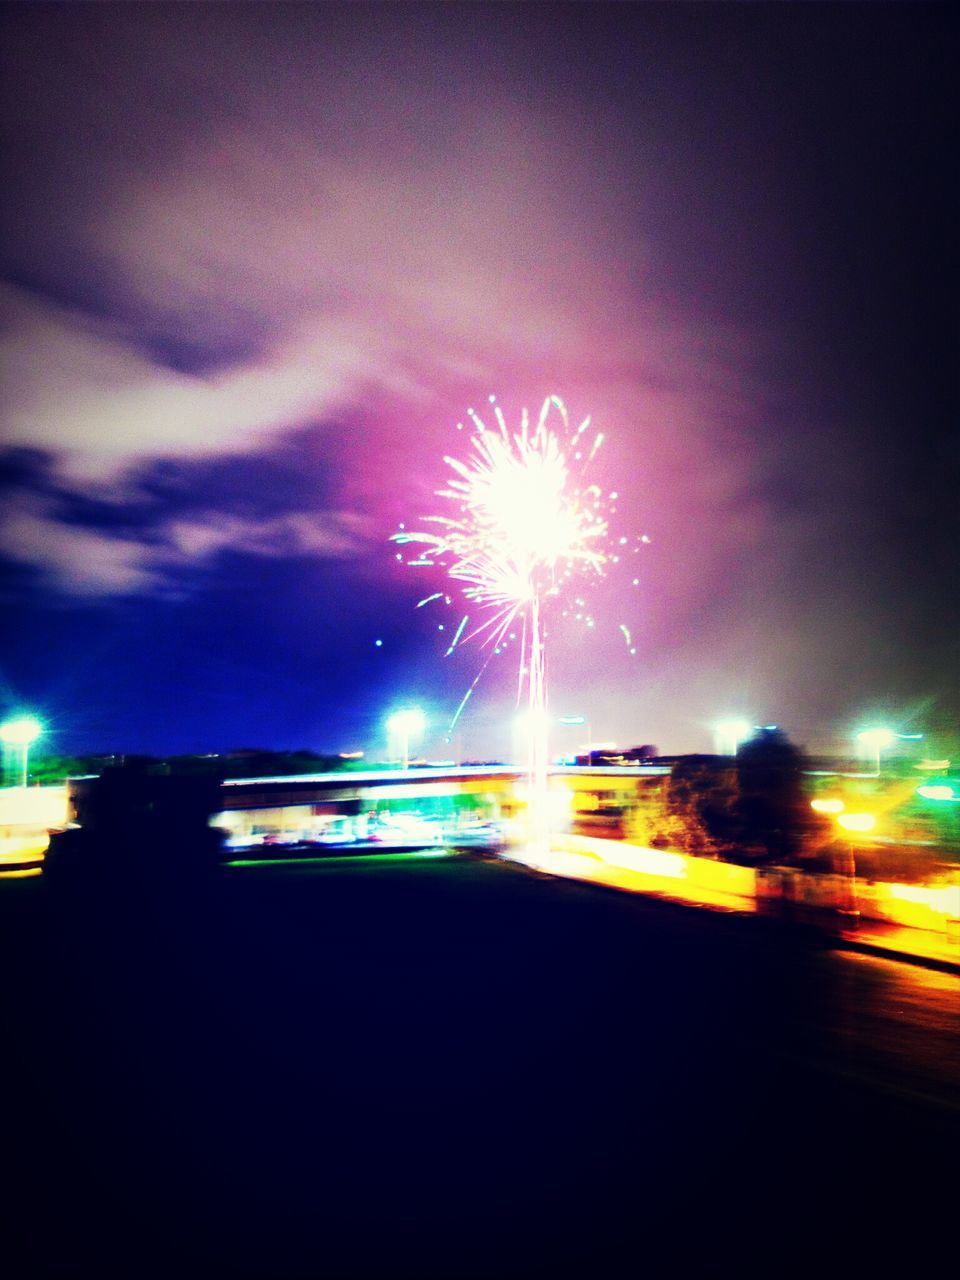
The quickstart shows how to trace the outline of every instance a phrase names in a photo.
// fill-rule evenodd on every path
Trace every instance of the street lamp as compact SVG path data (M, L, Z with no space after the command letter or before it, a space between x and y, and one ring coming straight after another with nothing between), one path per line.
M28 771L28 758L30 745L42 734L42 725L35 717L27 715L14 718L0 725L0 738L5 746L20 748L22 755L22 786L27 787Z
M753 736L754 726L744 719L726 719L714 724L716 754L735 756L740 744L748 740Z
M875 761L875 776L880 777L880 757L882 749L890 746L894 741L896 736L891 730L881 727L874 727L859 732L856 736L858 741L871 752Z
M411 737L422 733L426 723L426 718L423 711L418 707L402 708L392 714L387 721L388 732L400 742L402 763L405 770L409 768L410 744Z

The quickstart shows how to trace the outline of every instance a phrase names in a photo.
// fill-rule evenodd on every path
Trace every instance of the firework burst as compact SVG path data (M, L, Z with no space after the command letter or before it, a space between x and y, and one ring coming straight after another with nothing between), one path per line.
M472 410L467 411L473 430L465 458L445 457L450 473L445 487L437 491L445 506L438 514L422 517L423 528L411 531L404 526L392 537L396 543L417 545L418 553L409 565L441 567L471 608L462 618L447 654L467 640L479 638L488 655L452 718L452 729L491 659L519 632L518 702L526 685L531 719L531 782L545 782L547 757L546 730L545 614L555 606L566 617L573 611L592 628L594 619L573 587L604 576L609 565L619 563L627 538L611 543L609 521L617 493L605 495L588 477L589 469L603 443L603 434L592 429L589 416L573 429L564 403L557 395L546 398L535 423L524 408L518 430L511 431L494 397L489 397L495 426L489 426ZM419 602L419 607L438 599L452 603L449 593L436 591ZM628 629L620 626L631 653L635 653Z

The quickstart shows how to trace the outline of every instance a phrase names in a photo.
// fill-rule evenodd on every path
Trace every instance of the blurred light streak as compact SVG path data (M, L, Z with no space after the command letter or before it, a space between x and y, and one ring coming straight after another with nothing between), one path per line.
M316 868L322 866L368 865L374 863L398 863L419 859L430 858L437 859L459 856L454 850L440 849L438 850L421 850L398 853L379 852L334 856L270 858L252 859L235 859L223 864L228 867L245 868L258 867L285 867Z

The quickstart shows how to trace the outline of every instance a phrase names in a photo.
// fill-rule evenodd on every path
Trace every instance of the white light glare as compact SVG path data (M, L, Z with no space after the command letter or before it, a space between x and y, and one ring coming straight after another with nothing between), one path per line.
M31 716L21 716L7 721L0 726L0 739L9 746L29 746L42 734L42 726L36 718Z
M722 755L735 755L740 744L748 740L753 734L753 725L745 719L735 718L729 718L717 722L714 726L715 741L717 754Z
M389 731L402 735L413 735L421 732L425 726L426 720L424 713L419 707L401 709L394 713L388 718L387 727Z
M862 730L856 735L858 741L874 750L886 748L892 744L896 736L890 729L879 727Z

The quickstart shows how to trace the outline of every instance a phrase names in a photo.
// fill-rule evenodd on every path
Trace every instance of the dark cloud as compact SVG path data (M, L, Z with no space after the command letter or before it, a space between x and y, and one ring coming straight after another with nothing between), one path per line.
M266 351L270 334L266 318L225 306L214 308L191 305L189 298L182 299L181 309L159 309L132 293L125 285L118 265L105 258L90 261L80 255L57 275L49 267L36 269L12 267L0 271L0 280L75 317L77 325L88 326L96 335L114 340L142 353L161 368L197 376L207 375L252 361Z
M314 474L308 477L294 462L304 433L298 432L287 445L265 454L211 461L158 464L127 476L122 491L70 487L59 478L52 458L37 451L11 450L0 456L0 482L6 490L5 512L0 520L0 555L10 563L9 592L18 580L34 589L45 581L51 590L81 597L177 597L210 582L226 556L304 561L318 558L353 559L366 548L370 523L353 512L323 508Z
M0 449L0 490L27 488L43 490L52 483L50 478L53 462L50 454L44 450L21 447Z

